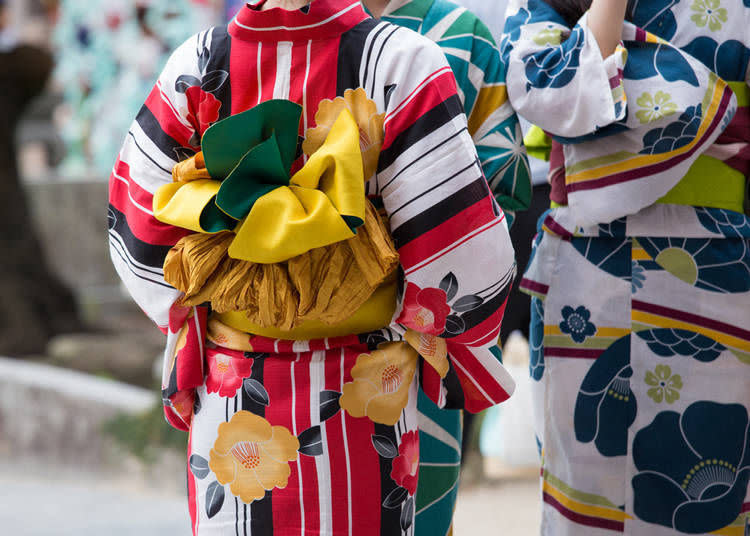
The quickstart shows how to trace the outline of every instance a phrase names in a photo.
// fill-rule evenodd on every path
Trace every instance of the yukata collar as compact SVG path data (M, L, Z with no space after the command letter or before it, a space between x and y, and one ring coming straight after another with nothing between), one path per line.
M233 37L248 41L260 41L267 42L320 40L329 39L345 33L368 17L358 0L314 0L309 6L309 10L285 10L281 8L274 8L263 11L256 9L262 2L256 2L252 5L246 4L229 25L229 32Z
M434 3L434 0L390 0L380 18L391 16L398 16L400 10L408 6L409 10L408 16L417 17L423 20ZM367 13L371 15L370 11L363 5L363 7Z

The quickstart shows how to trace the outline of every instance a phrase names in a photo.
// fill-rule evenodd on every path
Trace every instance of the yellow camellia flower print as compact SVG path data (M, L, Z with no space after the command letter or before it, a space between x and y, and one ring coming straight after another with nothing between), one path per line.
M350 89L346 90L343 97L338 97L333 100L328 99L321 101L315 116L316 127L307 130L302 148L304 153L310 156L322 146L332 127L343 110L347 109L352 113L359 128L360 136L360 147L362 154L365 181L370 179L376 173L380 151L384 138L384 122L385 114L378 114L377 107L374 101L370 100L362 87L355 90Z
M415 375L419 356L412 347L402 342L380 344L377 350L367 354L361 354L351 372L353 381L344 385L340 405L350 416L358 418L366 416L377 423L393 426L397 423L408 401L409 390Z
M670 95L661 91L657 91L653 97L649 92L644 92L636 101L640 109L636 112L636 116L642 124L653 122L663 117L674 114L677 109L677 105L671 99Z
M289 462L297 460L300 444L298 439L282 426L273 426L263 418L247 411L238 411L228 423L222 423L218 430L218 437L210 454L209 467L215 474L219 483L223 485L229 484L232 493L248 504L265 496L266 492L276 488L286 488L291 471Z
M413 330L408 330L404 336L405 341L413 348L437 371L441 378L445 378L448 372L450 367L447 355L447 344L445 339L430 334L420 333Z

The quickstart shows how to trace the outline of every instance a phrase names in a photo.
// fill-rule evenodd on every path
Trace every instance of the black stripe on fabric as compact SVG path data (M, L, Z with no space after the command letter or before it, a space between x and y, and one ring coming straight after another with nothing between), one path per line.
M411 167L450 141L454 139L466 131L468 131L467 126L450 135L449 137L432 147L427 151L421 154L414 160L400 169L379 191L384 192L394 181Z
M464 112L463 106L458 95L454 95L439 103L420 117L412 124L397 136L391 145L381 153L377 171L381 172L391 166L397 158L412 146L452 120Z
M381 515L380 536L397 536L402 534L400 519L401 517L401 508L386 508L382 506L388 496L397 489L397 485L393 480L391 476L393 460L380 456L380 464ZM374 434L380 436L387 438L395 445L399 444L395 427L374 423Z
M446 390L446 398L445 409L463 409L465 406L465 398L462 386L454 366L450 361L449 370L445 378L442 380Z
M464 313L460 316L465 326L465 332L470 331L484 322L494 314L497 310L501 308L504 302L508 296L512 287L512 277L507 285L503 287L501 291L478 307L468 312ZM460 335L452 335L446 332L440 336L447 339Z
M122 260L126 265L131 273L136 277L149 283L155 284L169 289L174 289L171 286L163 282L143 276L135 271L131 264L129 264L123 253L117 248L115 248L116 253Z
M231 46L232 40L228 30L228 25L214 27L211 31L210 58L206 68L206 74L216 71L224 71L230 75L221 87L211 93L222 103L219 113L219 120L225 119L231 115L232 103L230 62L231 58Z
M273 536L272 492L267 492L264 498L256 501L249 505L250 515L250 533L254 536ZM262 404L253 400L243 388L242 391L242 409L248 411L265 418L265 406ZM253 362L251 378L257 381L262 385L264 382L264 370L266 355L252 354ZM245 520L244 525L245 533L247 533L247 512L248 508L246 504L243 515Z
M399 26L395 26L393 30L383 41L380 47L375 63L374 67L372 70L373 74L372 78L372 82L371 95L375 94L376 73L378 72L379 64L382 55L387 43L400 28Z
M158 163L150 156L148 152L145 151L138 142L133 132L129 130L128 134L132 139L135 145L140 152L150 161L158 168L170 176L171 176L173 170L165 168Z
M375 44L380 35L385 32L389 25L383 25L373 37L368 48L367 57L364 64L365 70L364 76L362 82L362 87L365 88L367 84L369 76L370 71L371 59Z
M119 237L128 254L136 261L147 268L138 268L161 277L164 260L172 246L160 246L149 244L137 238L132 232L128 224L126 216L116 208L110 204L109 209L114 216L114 222L111 219L110 236L115 235Z
M392 211L389 215L391 218L400 211L410 205L416 202L436 189L453 180L469 170L473 167L478 167L481 174L481 168L477 160L476 161L461 169L450 176L414 197L410 199L405 203Z
M400 248L451 218L455 216L462 211L487 197L487 190L486 181L481 177L412 218L406 221L393 231L393 237L397 248Z
M164 155L176 162L180 160L178 150L182 145L173 138L164 132L157 118L149 108L144 104L136 117L136 121L145 134Z
M371 18L363 21L353 28L342 34L339 44L337 72L337 96L342 96L347 89L355 89L361 86L359 75L367 37L379 23L375 20Z

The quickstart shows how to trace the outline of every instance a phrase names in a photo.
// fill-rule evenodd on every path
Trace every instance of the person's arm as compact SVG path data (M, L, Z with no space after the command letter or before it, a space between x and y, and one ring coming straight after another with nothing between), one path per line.
M588 25L594 35L599 46L602 58L606 58L614 53L620 41L628 0L593 0L590 8L588 12Z
M603 58L603 50L591 25L590 12L586 13L572 29L567 27L564 19L546 3L523 0L512 0L508 9L502 50L508 68L507 81L510 101L518 114L553 135L566 138L585 136L626 117L626 100L622 81L627 54L623 46L616 45L614 52ZM619 42L620 33L608 37ZM597 22L599 30L606 27Z
M378 80L393 88L386 108L385 137L377 175L377 186L387 212L403 270L405 287L396 321L397 329L407 329L406 338L424 358L421 379L426 393L441 407L463 407L474 413L507 399L514 387L514 382L502 366L497 341L506 301L515 272L514 254L503 213L491 193L484 177L467 125L453 75L442 52L435 44L404 29L403 34L384 52L380 64L391 70Z
M163 264L168 252L188 231L162 223L154 217L152 203L154 194L159 187L172 182L172 169L177 162L195 150L195 129L186 117L187 103L185 92L178 90L177 79L184 75L193 80L201 77L197 59L198 40L195 36L175 51L129 130L112 172L109 183L109 243L112 262L125 287L136 302L167 336L163 385L167 420L179 429L188 429L193 387L202 380L202 333L205 328L206 308L183 308L175 304L181 293L164 280Z

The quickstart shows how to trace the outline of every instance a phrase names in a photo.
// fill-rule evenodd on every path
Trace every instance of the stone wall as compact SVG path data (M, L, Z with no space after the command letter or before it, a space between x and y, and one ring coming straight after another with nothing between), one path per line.
M35 226L43 241L48 262L52 268L81 298L84 303L99 303L122 302L126 299L119 287L119 280L110 262L107 238L107 213L108 185L106 181L47 181L27 184L28 199L35 219Z

